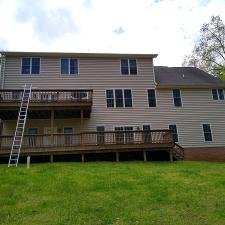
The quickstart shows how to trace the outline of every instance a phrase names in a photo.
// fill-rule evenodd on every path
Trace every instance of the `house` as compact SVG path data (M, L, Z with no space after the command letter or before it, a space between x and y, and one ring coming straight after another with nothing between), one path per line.
M158 56L154 54L126 54L78 53L27 52L3 52L1 59L1 65L0 116L1 120L0 137L0 156L7 156L10 152L16 127L24 86L28 87L32 85L26 122L21 150L21 155L49 155L53 161L53 155L74 154L80 154L84 161L84 154L92 153L115 152L115 157L119 161L119 152L141 151L145 160L151 156L151 151L167 151L171 160L175 158L182 159L184 154L185 159L198 160L225 160L225 119L224 115L225 107L224 93L225 83L210 75L196 68L184 67L153 67L153 59Z

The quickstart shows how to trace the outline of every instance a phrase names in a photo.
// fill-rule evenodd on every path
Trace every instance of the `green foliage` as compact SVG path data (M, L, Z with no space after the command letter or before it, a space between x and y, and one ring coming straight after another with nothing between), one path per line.
M26 169L25 165L14 168L7 168L5 164L0 166L0 225L45 225L49 224L54 225L123 225L197 225L221 225L225 224L225 194L224 190L225 184L225 167L223 163L190 162L158 163L149 162L149 163L136 162L124 163L65 163L43 164L31 165L31 169Z
M212 16L210 23L204 23L201 29L199 37L196 43L193 51L191 55L185 56L183 64L185 66L194 66L204 70L220 78L221 77L225 76L225 26L223 22L219 16Z

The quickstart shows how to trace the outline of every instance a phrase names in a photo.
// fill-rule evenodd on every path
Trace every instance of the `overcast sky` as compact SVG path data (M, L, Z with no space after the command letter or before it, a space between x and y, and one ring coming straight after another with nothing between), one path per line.
M190 53L198 36L199 30L204 22L209 22L211 15L220 15L225 22L225 0L0 0L0 49L12 51L52 51L75 52L144 53L155 53L159 54L155 61L155 65L181 66L184 55Z

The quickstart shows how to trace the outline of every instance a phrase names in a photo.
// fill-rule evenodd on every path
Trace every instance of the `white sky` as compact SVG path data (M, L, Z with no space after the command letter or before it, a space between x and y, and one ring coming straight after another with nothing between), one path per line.
M155 53L160 54L155 61L155 65L181 66L185 54L190 54L199 31L204 22L209 22L211 15L220 15L225 22L225 0L0 0L0 49L12 51L52 51L75 52L97 52L140 53Z

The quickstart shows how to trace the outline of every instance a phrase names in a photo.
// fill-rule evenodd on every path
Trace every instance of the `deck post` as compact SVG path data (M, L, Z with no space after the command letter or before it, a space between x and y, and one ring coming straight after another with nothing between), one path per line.
M85 162L84 155L85 154L81 154L82 159L82 163L84 163Z
M82 108L80 112L81 116L80 127L80 131L83 132L83 120L84 114L83 116L83 112Z
M147 160L147 158L146 151L143 151L143 159L145 163Z
M119 162L119 152L116 152L116 162Z
M51 110L51 143L53 147L54 143L54 137L53 135L54 131L54 110Z
M170 162L173 162L173 154L171 149L169 153L170 155Z
M53 163L54 161L54 156L52 155L50 155L50 162Z

